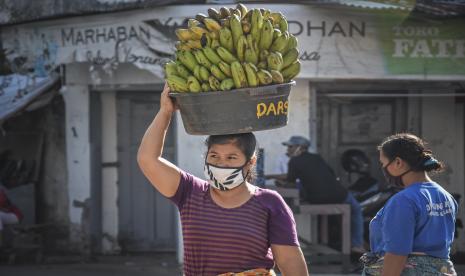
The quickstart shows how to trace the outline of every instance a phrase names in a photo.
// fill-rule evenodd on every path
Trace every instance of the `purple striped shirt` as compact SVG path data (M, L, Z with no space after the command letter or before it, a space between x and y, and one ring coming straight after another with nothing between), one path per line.
M184 251L184 272L185 276L196 275L216 275L228 272L239 272L255 268L264 268L269 269L274 266L273 256L270 248L270 244L299 246L294 218L290 209L278 193L271 190L257 188L250 200L236 208L222 208L212 200L207 182L185 172L181 172L181 179L179 187L175 195L169 199L177 205L180 212L183 233Z

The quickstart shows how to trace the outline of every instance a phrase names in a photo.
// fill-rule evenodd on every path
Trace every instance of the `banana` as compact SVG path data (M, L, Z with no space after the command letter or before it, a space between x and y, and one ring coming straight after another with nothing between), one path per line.
M204 47L211 47L212 39L208 35L204 33L201 38L200 41L200 42L203 48Z
M212 40L215 39L219 39L219 31L212 31L208 33L208 35Z
M167 82L170 88L173 92L189 92L189 88L186 80L181 77L174 75L171 76L167 78Z
M286 68L287 67L293 63L298 59L299 55L299 51L297 48L293 48L288 51L287 52L283 57L283 61L282 68Z
M212 65L210 69L211 72L214 77L221 81L228 77L221 71L221 69L216 65Z
M219 10L221 18L224 19L229 16L231 15L229 9L225 8L227 7L224 7L220 8L220 12Z
M263 17L260 11L261 10L255 9L252 10L251 19L251 30L250 32L254 40L258 42L260 41L261 31L263 24Z
M242 18L248 21L248 22L252 22L252 16L253 10L248 10L247 12Z
M185 65L189 70L193 71L198 64L194 56L190 51L182 50L181 51L177 51L176 57L179 58L179 59L183 65Z
M209 31L217 31L221 29L221 25L215 19L209 18L205 18L204 21L204 23L206 27Z
M256 53L253 49L249 48L248 47L245 51L245 58L244 58L246 62L249 62L255 65L256 64L258 63L258 57Z
M284 80L282 74L278 71L274 70L270 70L271 75L272 77L273 83L275 83L279 84L284 82Z
M243 62L245 57L245 51L247 47L247 41L244 35L241 35L238 40L236 47L236 56L238 57L239 61Z
M299 60L298 60L286 68L281 72L283 76L285 82L287 82L291 80L299 74L301 68L301 64Z
M232 15L236 15L240 18L242 18L242 15L240 10L238 9L230 8L231 17Z
M209 17L217 21L219 21L221 18L221 14L217 10L213 8L209 8L207 11Z
M298 43L298 40L294 35L290 34L288 40L288 42L286 46L283 50L284 54L285 53L291 49L294 48L296 48Z
M221 59L230 64L235 61L237 61L237 58L230 52L225 48L220 46L216 50L218 54L221 58Z
M218 48L220 46L220 42L216 39L215 39L213 40L212 40L211 44L211 48L214 49Z
M223 91L230 90L234 87L234 83L233 79L229 78L228 78L221 81L220 88Z
M209 79L209 84L212 90L215 91L221 90L220 89L220 81L213 76L210 76Z
M273 32L273 41L277 39L278 37L282 35L281 31L279 29L275 28Z
M209 83L202 83L201 85L202 91L206 92L211 91L211 89L209 85Z
M239 39L243 34L242 26L241 24L240 17L234 14L232 16L231 14L230 25L234 44L232 45L237 45Z
M227 17L226 17L220 20L220 24L222 27L226 27L229 28L230 26L230 16L229 16Z
M259 60L262 61L266 61L268 56L271 53L268 50L264 50L260 52L259 56Z
M259 85L259 79L258 81L257 73L258 69L251 63L246 62L248 63L244 63L243 67L244 67L249 87L255 87Z
M265 20L262 27L261 32L259 43L259 48L261 51L264 50L268 50L272 44L273 34L274 30L270 20Z
M188 28L194 27L200 25L200 22L198 20L191 18L192 19L188 19Z
M272 83L273 79L272 80L272 75L267 71L263 69L259 69L257 73L257 76L259 80L260 85L267 85L271 83Z
M185 42L181 41L177 41L175 44L175 48L178 50L189 50L192 49L188 46L187 46Z
M272 44L270 50L272 51L276 51L280 52L284 50L287 45L289 37L289 35L287 31L285 32L283 32L281 36L277 37L277 38Z
M187 84L190 92L200 92L201 90L201 86L198 80L193 76L189 76L187 79Z
M208 68L212 67L211 66L211 63L201 50L197 50L193 51L195 58L199 64L200 64Z
M218 65L218 66L224 74L228 77L232 77L231 69L229 64L223 61L221 61Z
M189 49L201 49L202 47L201 41L199 40L189 40L185 42L185 45L189 47L191 48Z
M273 19L273 24L280 24L278 23L282 20L283 16L282 13L278 12L272 12L269 17Z
M267 59L268 69L273 70L277 70L277 71L281 70L281 69L283 65L283 59L281 53L277 52L272 52L268 55Z
M166 78L174 75L178 75L177 68L177 66L175 62L174 61L170 61L166 63L164 67L165 71Z
M184 29L180 28L175 30L175 33L177 37L180 41L186 41L194 38L194 34L188 29Z
M194 26L190 28L189 29L189 30L192 34L192 39L200 40L201 39L203 34L208 34L208 30L200 26Z
M221 60L221 59L216 52L216 51L209 47L204 47L202 50L204 54L210 62L214 64L218 64Z
M248 11L247 7L244 5L240 3L238 4L237 4L236 8L238 11L239 9L241 13L241 17L244 18Z
M285 17L283 15L283 17L279 23L279 28L281 31L282 32L287 32L288 30L288 23Z
M256 42L251 34L248 34L246 38L247 40L247 44L248 48L252 49L258 57L259 55L259 51L257 42Z
M195 18L196 20L202 23L204 23L204 19L207 18L208 18L205 14L199 13L195 16Z
M260 61L257 65L258 69L267 69L267 65L266 61Z
M197 65L192 72L193 72L193 75L198 79L202 79L200 75L200 68L202 67L201 65Z
M209 78L210 74L209 70L205 67L204 66L200 66L199 73L200 78L197 79L204 81L208 81L208 76Z
M234 50L234 44L231 30L229 28L225 27L223 27L219 32L219 41L222 47L226 48L228 51L233 52Z
M190 72L184 65L183 66L181 62L177 62L176 65L177 65L176 67L178 75L186 79L192 74Z
M241 21L242 29L244 34L248 34L249 33L251 29L251 25L248 21L244 20Z
M262 13L264 18L266 18L270 17L271 11L268 9L263 9L263 12L264 13ZM262 9L260 9L261 11L262 11Z
M238 61L235 61L231 63L231 67L232 77L234 81L235 87L239 89L239 88L243 88L248 86L247 78L245 74L244 70L242 66Z

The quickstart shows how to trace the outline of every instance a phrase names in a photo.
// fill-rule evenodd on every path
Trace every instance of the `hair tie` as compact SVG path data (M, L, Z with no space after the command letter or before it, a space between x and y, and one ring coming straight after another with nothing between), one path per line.
M425 166L427 166L435 164L439 164L439 161L433 157L432 156L428 156L430 157L422 164Z

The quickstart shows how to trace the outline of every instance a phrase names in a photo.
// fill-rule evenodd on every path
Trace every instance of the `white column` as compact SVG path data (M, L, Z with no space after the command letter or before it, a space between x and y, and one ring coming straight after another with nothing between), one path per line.
M75 234L76 230L79 233L82 222L81 217L83 209L72 204L74 200L83 202L90 197L90 162L89 123L89 92L87 86L79 85L67 85L62 88L61 92L64 98L66 114L66 152L68 176L69 216L71 227L71 242L79 242L80 236Z
M103 253L118 253L120 249L117 238L118 234L118 207L117 203L118 195L118 168L113 166L102 168L102 177L101 181L102 185L102 232L103 236L102 243L102 249ZM118 161L117 142L117 124L116 101L116 92L101 92L101 116L102 122L101 139L102 150L101 163L115 163Z

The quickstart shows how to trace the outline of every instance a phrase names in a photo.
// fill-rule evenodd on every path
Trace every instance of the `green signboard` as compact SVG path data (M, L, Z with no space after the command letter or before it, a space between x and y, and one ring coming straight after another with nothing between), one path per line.
M398 74L403 75L419 74L427 76L430 75L465 75L465 19L461 18L442 19L420 18L412 16L402 19L391 16L382 16L381 28L379 35L383 52L386 73L394 75Z

